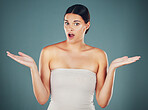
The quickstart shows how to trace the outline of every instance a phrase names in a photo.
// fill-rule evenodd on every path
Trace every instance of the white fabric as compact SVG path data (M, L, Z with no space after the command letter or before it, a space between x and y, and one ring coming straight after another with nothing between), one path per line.
M86 69L70 69L62 68L52 69L51 72L50 83L51 99L48 107L47 110L95 110L94 102L93 101L96 84L96 73Z

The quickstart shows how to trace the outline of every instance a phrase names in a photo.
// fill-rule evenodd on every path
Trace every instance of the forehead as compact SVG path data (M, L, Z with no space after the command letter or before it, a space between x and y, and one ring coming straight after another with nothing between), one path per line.
M82 17L80 15L71 13L69 13L65 15L64 20L64 21L68 21L66 20L71 21L77 20L82 21L83 21Z

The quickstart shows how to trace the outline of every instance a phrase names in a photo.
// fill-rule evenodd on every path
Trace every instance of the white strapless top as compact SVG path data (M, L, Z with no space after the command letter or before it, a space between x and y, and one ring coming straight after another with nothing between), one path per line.
M51 99L48 107L47 110L95 110L94 101L93 103L95 89L96 85L96 73L95 73L92 71L85 69L70 69L62 68L59 68L51 70L50 83Z

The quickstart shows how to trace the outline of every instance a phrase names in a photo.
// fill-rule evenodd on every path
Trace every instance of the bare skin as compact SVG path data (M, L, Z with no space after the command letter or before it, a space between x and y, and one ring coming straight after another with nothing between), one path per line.
M46 103L47 102L50 95L50 71L57 68L64 68L87 69L96 73L97 82L96 85L96 99L98 103L102 108L106 107L111 99L112 96L114 79L115 71L118 67L120 67L124 65L130 64L139 60L140 56L136 56L128 58L128 56L126 56L113 60L108 69L108 61L107 54L102 50L98 48L90 46L84 43L84 39L85 31L89 28L90 24L90 22L89 21L86 25L85 23L81 16L75 14L69 13L71 14L66 14L64 24L64 29L66 34L67 40L51 45L47 46L43 48L40 54L39 67L39 72L37 66L33 58L26 54L21 52L17 53L21 56L15 55L7 51L7 56L8 56L18 62L30 68L32 77L33 87L34 93L38 102L42 105ZM75 35L73 39L68 38L68 33L70 32L71 32ZM81 22L74 22L74 20L78 20ZM76 23L80 25L75 25Z

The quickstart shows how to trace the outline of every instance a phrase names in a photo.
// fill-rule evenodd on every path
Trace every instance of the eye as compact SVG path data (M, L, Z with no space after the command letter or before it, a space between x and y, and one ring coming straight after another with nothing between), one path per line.
M65 22L66 25L70 23L66 22Z
M79 25L79 23L74 23L77 25Z

